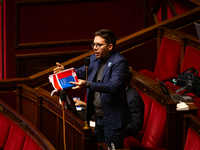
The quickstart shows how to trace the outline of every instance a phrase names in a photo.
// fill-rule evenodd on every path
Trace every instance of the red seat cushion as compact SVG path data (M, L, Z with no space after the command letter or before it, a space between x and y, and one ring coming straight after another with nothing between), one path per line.
M144 149L145 147L138 141L134 138L130 136L131 137L126 137L124 140L124 148L132 150L132 149L134 150L137 149L135 150L140 149Z
M126 137L124 140L124 147L125 149L136 150L165 150L167 149L152 147L145 147L139 142L132 137Z
M200 150L200 136L195 133L190 127L188 130L186 141L184 148L184 150Z

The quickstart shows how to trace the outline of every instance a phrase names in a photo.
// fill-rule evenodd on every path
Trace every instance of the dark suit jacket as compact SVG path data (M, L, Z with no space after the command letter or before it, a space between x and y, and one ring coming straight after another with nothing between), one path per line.
M91 81L91 86L87 90L87 116L89 120L94 113L94 108L93 103L94 91L96 91L100 92L101 100L105 117L107 121L108 125L111 129L117 129L125 126L132 120L128 106L126 98L126 90L128 71L128 64L126 59L121 55L118 52L114 51L108 59L107 63L105 67L102 75L101 82L96 82L94 81L100 64L100 59L97 59L95 55L91 55L90 58L90 63L88 71L88 81ZM77 76L81 79L85 79L85 66L81 66L83 67L76 69Z
M126 136L130 136L138 132L138 131L142 131L143 122L144 114L144 104L143 100L137 91L130 85L129 86L126 92L127 99L129 108L130 108L131 113L133 121L127 125L126 131L125 132Z

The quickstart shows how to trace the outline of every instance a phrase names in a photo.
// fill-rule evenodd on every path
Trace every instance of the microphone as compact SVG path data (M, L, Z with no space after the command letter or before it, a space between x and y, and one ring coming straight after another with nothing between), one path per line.
M66 92L64 91L60 91L60 99L61 101L65 101L66 99Z
M86 73L86 82L87 80L87 75L90 62L90 58L88 57L86 57L85 60Z

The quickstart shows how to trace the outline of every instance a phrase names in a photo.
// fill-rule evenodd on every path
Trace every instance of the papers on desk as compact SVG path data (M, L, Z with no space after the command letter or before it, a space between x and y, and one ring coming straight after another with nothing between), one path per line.
M189 110L189 106L184 102L181 102L177 103L176 111L177 110L178 111Z

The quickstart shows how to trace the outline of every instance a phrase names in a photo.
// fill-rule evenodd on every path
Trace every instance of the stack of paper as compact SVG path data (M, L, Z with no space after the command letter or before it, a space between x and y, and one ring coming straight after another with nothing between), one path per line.
M179 111L185 110L189 110L189 106L184 102L179 102L178 104L177 102L177 106L176 110Z

